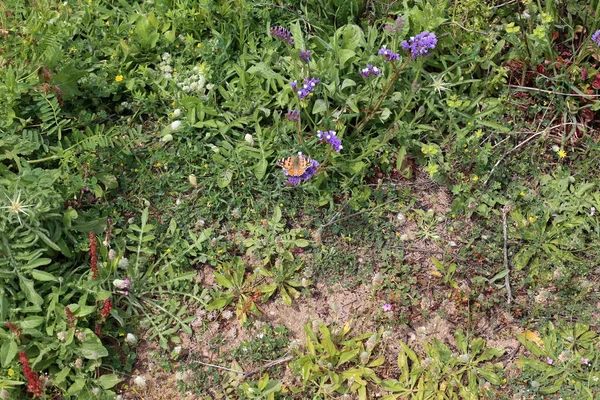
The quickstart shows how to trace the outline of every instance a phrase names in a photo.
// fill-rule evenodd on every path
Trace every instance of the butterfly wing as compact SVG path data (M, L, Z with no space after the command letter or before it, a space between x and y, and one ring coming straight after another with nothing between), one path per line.
M277 164L282 167L285 171L287 175L294 177L298 177L304 174L309 167L309 162L307 158L303 156L298 155L279 160Z

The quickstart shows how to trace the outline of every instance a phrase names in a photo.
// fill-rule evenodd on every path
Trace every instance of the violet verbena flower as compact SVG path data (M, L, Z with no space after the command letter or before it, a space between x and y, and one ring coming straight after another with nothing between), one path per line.
M598 30L592 35L591 40L596 43L596 45L600 46L600 30Z
M286 115L286 120L291 121L298 121L300 117L300 111L298 110L289 110Z
M320 164L319 162L315 160L305 156L300 153L297 156L302 157L308 161L310 165L302 175L298 176L290 176L285 169L283 171L285 176L289 177L288 178L287 184L295 186L299 184L303 181L306 181L316 174L317 171Z
M381 74L381 70L377 67L374 66L370 64L369 63L366 67L360 70L360 74L365 78L370 76L371 75L378 76Z
M291 45L294 45L294 40L293 40L291 32L283 27L280 26L270 27L270 33L273 37L274 36Z
M406 51L410 51L413 58L416 58L420 56L425 56L429 55L429 51L435 48L437 44L437 38L435 34L431 32L425 31L415 36L410 38L408 42L406 41L401 42L402 47Z
M328 131L317 131L317 135L320 141L323 143L328 142L331 147L334 151L339 152L343 148L341 140L336 136L336 132L332 130Z
M309 63L311 54L311 50L301 50L299 54L299 58L306 63Z
M399 60L399 54L395 53L383 46L379 51L378 54L383 56L385 57L387 62L391 62Z
M300 88L298 88L297 81L294 81L290 83L291 86L294 91L297 91L299 99L302 100L309 95L320 81L319 79L315 78L304 78L304 85Z

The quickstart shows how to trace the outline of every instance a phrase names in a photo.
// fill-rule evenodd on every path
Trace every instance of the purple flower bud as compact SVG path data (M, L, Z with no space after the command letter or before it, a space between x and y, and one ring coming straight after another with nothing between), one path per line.
M298 110L289 110L286 115L286 120L291 121L298 121L300 118L300 111Z
M315 78L304 78L304 85L300 88L298 88L297 83L297 81L293 81L291 84L293 90L297 91L299 99L302 100L308 96L314 89L316 86L320 81L319 79Z
M322 143L328 143L334 151L339 152L343 147L341 143L341 139L338 138L335 131L331 130L332 131L317 131L317 136Z
M369 63L366 67L360 70L360 74L365 78L370 76L371 75L379 76L381 74L381 70L377 67L374 66L370 64Z
M378 54L383 56L385 57L387 62L391 62L399 60L399 54L395 53L383 46L379 51Z
M291 45L294 45L294 41L292 37L292 35L290 31L280 26L270 27L270 33L273 37L274 36Z
M598 30L592 35L591 40L598 46L600 46L600 30Z
M435 34L431 32L425 31L415 36L410 38L408 42L404 40L401 44L405 51L410 51L413 58L416 58L420 56L425 56L429 55L429 51L435 48L437 44L437 38Z
M299 55L300 59L306 63L309 63L311 55L311 50L302 50Z

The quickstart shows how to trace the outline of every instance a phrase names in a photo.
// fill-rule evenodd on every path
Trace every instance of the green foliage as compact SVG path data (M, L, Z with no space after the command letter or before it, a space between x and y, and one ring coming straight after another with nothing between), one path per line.
M403 398L413 398L432 399L441 396L448 399L485 398L492 394L482 386L486 382L496 385L502 383L497 373L501 367L501 363L493 364L487 363L502 355L504 350L493 348L486 348L484 340L480 338L470 339L459 329L455 335L458 355L443 343L436 339L431 343L424 345L426 358L422 359L404 343L400 342L402 347L398 356L398 367L401 375L396 379L389 379L382 381L381 389L393 393L382 398L389 400Z
M540 334L528 330L524 333L517 335L519 341L531 353L532 357L520 356L517 364L523 371L522 380L533 393L548 394L558 393L562 396L580 396L585 395L592 399L600 384L600 372L598 372L598 347L599 341L596 333L590 330L588 325L578 323L574 324L561 323L557 329L550 321Z
M153 233L155 227L148 223L149 213L147 208L142 211L140 225L134 224L129 225L127 235L128 243L134 243L125 246L131 253L127 263L123 263L123 276L129 276L132 283L128 288L128 292L124 298L125 312L128 316L135 315L142 315L141 324L147 331L148 339L158 337L160 346L167 349L169 340L180 342L177 333L181 330L190 335L193 333L189 324L193 319L193 315L188 315L188 307L183 301L192 301L196 304L205 304L203 298L207 293L191 280L197 274L193 271L187 272L181 271L181 265L186 261L185 256L202 249L202 245L210 237L211 229L205 229L199 236L190 232L191 242L179 240L175 249L167 248L164 253L157 255L155 251L163 246ZM183 236L176 228L176 222L172 221L163 241L170 235Z
M303 351L299 353L299 358L292 363L293 371L302 377L303 389L315 390L317 395L321 394L327 396L334 394L357 394L359 399L366 399L371 387L381 381L374 370L383 364L385 360L374 351L381 338L381 334L365 333L349 338L351 327L349 323L342 328L337 328L333 331L323 324L318 327L318 332L314 331L310 322L304 326L306 341Z
M510 212L513 223L510 230L511 236L526 243L515 256L516 269L527 268L531 277L544 276L555 269L569 265L569 274L586 273L588 269L585 253L596 253L598 244L593 238L600 234L600 227L595 217L591 215L591 208L600 202L600 194L594 182L579 182L566 168L558 171L555 176L544 175L539 178L540 190L543 201L534 201Z

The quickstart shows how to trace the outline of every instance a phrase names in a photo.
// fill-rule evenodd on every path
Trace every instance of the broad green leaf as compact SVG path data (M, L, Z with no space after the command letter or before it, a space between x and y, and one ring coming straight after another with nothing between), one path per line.
M16 355L18 351L18 346L15 341L11 339L4 342L0 348L0 365L5 368L7 368Z
M322 99L317 99L314 104L312 112L312 114L318 114L323 113L327 111L327 107L326 102Z
M30 329L35 328L42 324L44 320L44 317L40 316L30 316L26 318L19 322L19 326L23 329Z
M230 185L233 175L232 171L228 170L223 172L218 176L217 180L217 184L220 188L224 188Z
M90 331L87 336L92 336L96 340L90 339L86 340L82 345L80 352L83 357L87 359L96 360L108 356L108 352L106 348L102 344L98 338Z
M25 269L31 269L50 264L53 261L49 258L40 258L30 262L22 268Z
M255 165L254 169L254 173L255 177L259 180L262 180L266 173L266 172L268 165L267 159L263 158Z
M69 395L74 395L80 392L85 386L86 380L83 378L78 378L69 388L67 391L68 396Z
M58 279L53 275L47 272L38 270L32 270L31 273L32 277L36 280L41 281L51 281L58 282Z
M103 389L109 389L113 387L123 380L120 378L115 374L108 374L106 375L102 375L98 380L98 382Z
M40 306L43 304L43 300L41 296L35 291L33 281L25 278L19 274L19 281L21 289L24 293L26 297L32 304Z
M346 62L356 55L356 53L352 50L345 49L341 49L339 50L340 68L344 68Z

